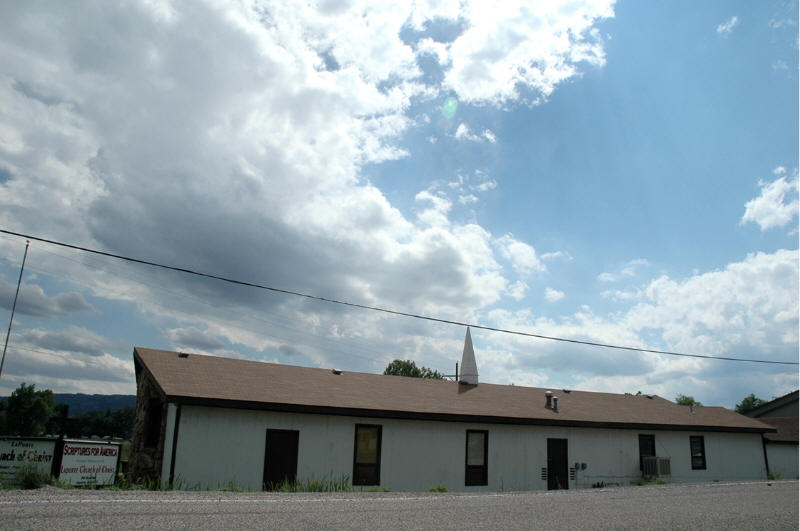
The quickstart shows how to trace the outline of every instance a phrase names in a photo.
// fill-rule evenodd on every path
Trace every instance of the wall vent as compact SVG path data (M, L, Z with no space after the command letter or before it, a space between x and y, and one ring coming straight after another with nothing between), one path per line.
M542 467L541 470L541 479L545 481L548 479L548 472L547 467Z
M656 477L671 476L671 466L669 457L643 456L642 459L642 466L643 464L642 473L643 477Z

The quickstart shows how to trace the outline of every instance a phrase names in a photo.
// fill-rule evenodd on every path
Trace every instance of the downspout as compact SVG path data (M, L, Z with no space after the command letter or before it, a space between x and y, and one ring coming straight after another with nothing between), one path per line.
M173 488L174 484L174 480L175 464L178 440L181 411L181 405L176 403L176 409L173 433L172 442L171 457L169 479L169 488Z
M761 433L762 448L763 450L764 460L766 471L767 479L771 478L770 477L769 466L767 452L766 442L767 442L764 436L764 433Z

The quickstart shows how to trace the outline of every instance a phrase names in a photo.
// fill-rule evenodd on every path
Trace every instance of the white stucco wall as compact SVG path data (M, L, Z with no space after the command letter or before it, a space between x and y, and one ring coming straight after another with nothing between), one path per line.
M767 442L766 447L770 473L775 477L780 477L780 479L798 479L798 444L776 443Z
M764 479L766 475L760 435L711 432L681 432L480 424L283 413L188 406L182 405L175 468L175 482L187 488L216 488L232 481L238 486L259 490L262 482L267 428L299 430L298 475L300 479L352 477L355 424L373 424L382 425L381 486L396 491L420 491L442 484L451 491L547 489L547 481L541 479L541 468L547 466L547 438L568 439L568 463L586 462L587 470L579 470L569 488L586 488L599 481L626 485L640 478L638 438L639 433L655 434L657 456L671 458L672 475L669 481L679 482ZM464 487L465 443L467 429L488 430L488 487ZM704 435L707 470L691 470L689 435ZM170 440L164 451L166 470L172 444Z

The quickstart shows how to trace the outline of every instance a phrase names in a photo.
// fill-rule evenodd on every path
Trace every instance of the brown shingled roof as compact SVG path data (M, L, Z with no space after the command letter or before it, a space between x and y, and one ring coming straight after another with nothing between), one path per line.
M527 424L723 431L770 432L775 430L759 421L720 407L697 407L693 410L656 396L552 390L559 399L559 412L545 408L545 389L482 383L474 387L451 381L389 376L345 371L338 375L329 370L157 350L135 347L134 352L137 370L144 369L169 401L186 404L379 417Z
M760 421L777 429L777 433L764 434L766 439L773 442L789 442L798 443L798 417L759 417Z

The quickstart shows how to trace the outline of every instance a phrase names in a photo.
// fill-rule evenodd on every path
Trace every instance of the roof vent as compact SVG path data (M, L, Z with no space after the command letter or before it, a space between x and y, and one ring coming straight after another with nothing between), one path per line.
M552 406L553 411L557 413L558 411L558 397L556 396L555 395L552 399Z
M335 368L331 369L331 372L336 375L340 375L342 374L342 370L340 369Z
M563 389L563 392L567 394L569 394L573 391L569 389Z
M545 392L546 399L546 403L545 407L549 409L553 408L552 407L552 399L553 393L549 390Z
M179 358L188 358L189 356L189 354L187 353L179 353Z

